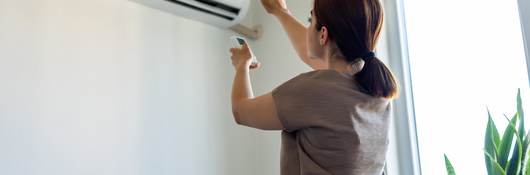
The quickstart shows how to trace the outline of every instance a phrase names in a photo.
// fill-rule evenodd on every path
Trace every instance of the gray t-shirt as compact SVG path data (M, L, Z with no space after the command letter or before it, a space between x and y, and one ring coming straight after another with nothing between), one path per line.
M281 168L281 175L381 175L384 167L388 145L388 131L391 113L391 105L390 100L382 98L375 98L360 91L351 74L332 70L317 70L302 74L284 83L271 92L277 109L277 114L285 129L282 133Z

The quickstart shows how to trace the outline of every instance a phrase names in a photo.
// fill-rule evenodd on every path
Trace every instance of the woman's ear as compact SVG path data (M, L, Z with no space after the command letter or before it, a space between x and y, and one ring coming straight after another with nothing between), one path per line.
M326 45L329 40L329 37L327 27L323 26L320 31L320 35L319 40L320 45L322 46Z

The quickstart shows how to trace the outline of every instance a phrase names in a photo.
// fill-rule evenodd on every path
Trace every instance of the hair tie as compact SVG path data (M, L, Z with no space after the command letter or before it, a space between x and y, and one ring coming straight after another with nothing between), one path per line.
M371 51L365 54L361 57L363 60L367 60L375 57L375 53Z

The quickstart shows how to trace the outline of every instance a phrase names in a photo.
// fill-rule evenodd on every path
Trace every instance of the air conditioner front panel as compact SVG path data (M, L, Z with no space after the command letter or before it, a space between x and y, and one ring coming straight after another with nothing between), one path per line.
M199 21L222 28L228 28L241 22L246 15L250 5L250 0L131 0L166 12L187 18Z

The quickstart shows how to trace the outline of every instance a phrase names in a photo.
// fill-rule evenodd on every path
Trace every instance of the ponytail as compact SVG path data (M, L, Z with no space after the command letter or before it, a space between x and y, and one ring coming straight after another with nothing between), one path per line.
M363 58L364 64L362 70L354 75L354 79L356 80L362 91L374 97L390 99L397 97L398 91L398 87L397 82L393 74L388 68L382 61L375 57L369 58Z

